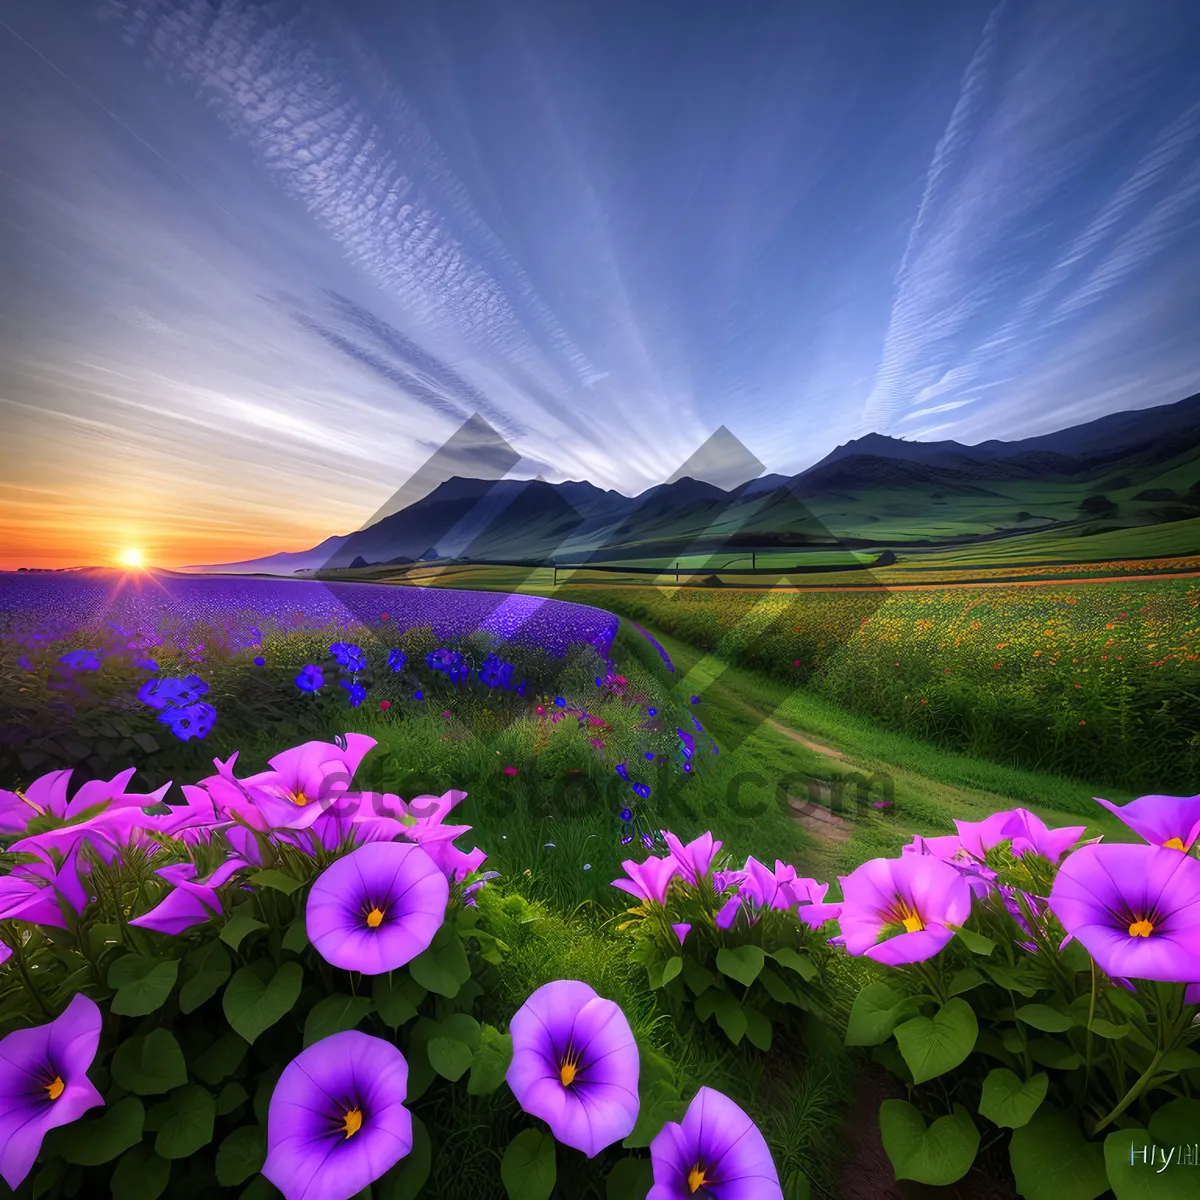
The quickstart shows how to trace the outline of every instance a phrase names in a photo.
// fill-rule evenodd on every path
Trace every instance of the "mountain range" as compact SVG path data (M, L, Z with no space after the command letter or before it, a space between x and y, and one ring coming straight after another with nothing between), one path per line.
M1135 526L1196 522L1196 549L1200 549L1200 394L1168 405L1114 414L1046 435L1011 442L992 440L971 446L952 441L912 442L875 433L845 443L796 476L766 474L728 490L688 476L631 497L581 481L445 478L421 498L355 532L327 538L307 551L278 553L238 563L193 567L188 570L288 574L327 569L438 560L570 563L628 561L749 548L787 547L798 552L844 548L926 546L1066 529L1079 536Z

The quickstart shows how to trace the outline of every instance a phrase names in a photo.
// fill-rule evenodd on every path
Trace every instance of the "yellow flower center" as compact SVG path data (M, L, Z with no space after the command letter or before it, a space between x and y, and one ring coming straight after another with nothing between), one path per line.
M1135 937L1149 937L1152 932L1154 927L1150 920L1143 918L1134 922L1129 925L1129 935Z
M1180 838L1174 837L1163 844L1163 848L1169 848L1182 851L1186 851L1186 848Z
M304 806L308 803L308 799L304 793L301 791L295 793L292 798L294 803L299 806Z
M363 1119L361 1111L356 1107L352 1107L345 1114L343 1128L346 1140L361 1129Z
M571 1055L569 1052L561 1064L560 1071L560 1077L561 1081L564 1086L570 1086L576 1078L578 1067L578 1055Z
M377 907L373 907L367 915L366 920L367 926L373 929L378 927L382 922L384 918L384 914L382 910Z
M925 930L925 924L915 909L902 900L898 899L892 915L894 923L901 924L907 933L919 932Z
M56 1075L54 1079L50 1084L44 1085L50 1100L57 1100L61 1095L65 1089L65 1085L60 1075Z
M703 1166L698 1163L690 1171L687 1178L687 1182L690 1192L694 1194L708 1183Z

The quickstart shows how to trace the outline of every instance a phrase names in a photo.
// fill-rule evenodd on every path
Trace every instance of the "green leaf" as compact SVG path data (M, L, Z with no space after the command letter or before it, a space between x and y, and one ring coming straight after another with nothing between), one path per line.
M1125 1023L1117 1024L1100 1017L1094 1017L1089 1027L1098 1036L1111 1040L1119 1040L1132 1033L1133 1027L1131 1023Z
M497 1090L504 1079L512 1058L513 1048L511 1034L502 1033L487 1023L481 1029L478 1047L474 1055L467 1087L468 1094L475 1095L489 1094Z
M144 753L149 754L156 752L159 748L157 740L150 734L143 732L137 732L132 735L132 739Z
M142 1095L164 1094L187 1082L187 1072L183 1054L178 1042L168 1030L159 1028L142 1037L134 1037L118 1046L112 1057L111 1072L113 1080L126 1091Z
M953 931L972 953L985 957L990 955L997 945L995 941L963 926L947 925Z
M141 1143L136 1145L125 1153L116 1164L110 1183L113 1200L157 1200L167 1188L171 1171L171 1163L156 1155L148 1144Z
M224 1116L233 1112L249 1099L249 1094L245 1087L238 1081L231 1081L225 1084L217 1098L216 1106L217 1116Z
M268 928L266 924L257 920L246 913L239 913L228 920L220 932L220 939L236 951L244 939L252 932Z
M668 1121L680 1121L687 1107L669 1081L660 1079L650 1081L643 1077L639 1084L639 1094L640 1104L637 1122L633 1130L621 1143L625 1149L647 1148Z
M1200 1128L1200 1100L1184 1097L1170 1101L1156 1110L1149 1120L1149 1131L1160 1145L1179 1145L1197 1141L1197 1132Z
M411 1151L372 1186L374 1200L415 1200L424 1186L430 1174L432 1162L432 1149L429 1134L420 1118L412 1114L413 1143Z
M965 993L986 982L985 977L977 970L973 968L962 968L951 978L948 995L952 997Z
M178 975L179 964L177 960L158 961L128 953L112 963L107 976L109 986L117 990L111 1002L111 1012L127 1016L145 1016L155 1011L163 1005L172 991Z
M1027 1004L1016 1010L1015 1017L1024 1023L1044 1032L1059 1033L1067 1031L1074 1025L1070 1017L1044 1004Z
M239 1127L231 1132L221 1143L216 1156L216 1178L221 1187L237 1186L259 1172L265 1160L267 1151L266 1129L258 1125Z
M1018 1191L1027 1200L1095 1200L1108 1189L1104 1149L1100 1143L1086 1140L1076 1120L1059 1109L1043 1104L1027 1124L1014 1130L1009 1147L1010 1161Z
M1003 964L985 963L983 967L984 972L1003 988L1015 992L1028 998L1036 994L1039 985L1027 966L1013 967Z
M281 965L267 985L250 966L241 968L226 987L223 998L223 1009L230 1024L250 1045L265 1030L277 1022L291 1010L299 997L303 982L303 969L298 963L288 962Z
M960 998L952 998L931 1018L917 1016L897 1026L894 1032L900 1051L912 1073L914 1083L919 1084L941 1075L961 1064L969 1056L978 1036L978 1024L974 1011L966 1001Z
M783 1185L784 1200L812 1200L812 1186L807 1176L802 1170L796 1169L788 1175Z
M876 1046L888 1041L897 1025L919 1009L915 998L902 995L882 982L867 984L854 999L849 1016L845 1040L846 1046Z
M688 956L684 956L682 971L682 976L686 985L693 994L698 996L717 983L716 976L696 960Z
M1035 1074L1028 1081L1023 1081L1013 1072L1003 1067L991 1070L984 1082L979 1108L979 1114L1001 1127L1017 1128L1027 1124L1044 1100L1047 1092L1049 1077L1044 1073Z
M772 1025L770 1019L758 1009L747 1003L741 1006L746 1023L745 1035L748 1041L759 1050L765 1053L769 1052L772 1042Z
M145 1117L145 1110L141 1100L134 1096L130 1096L105 1109L97 1119L78 1121L51 1131L43 1142L43 1157L48 1158L58 1155L70 1164L84 1166L97 1166L111 1161L140 1141Z
M302 1045L306 1048L328 1036L341 1032L355 1029L374 1007L373 1002L369 997L351 996L339 993L322 1000L311 1009L305 1021Z
M1162 1071L1179 1072L1200 1068L1200 1054L1189 1047L1183 1047L1167 1052L1162 1059L1160 1065Z
M265 1126L268 1120L269 1106L276 1086L286 1064L277 1062L263 1072L256 1087L252 1106L255 1118L259 1125Z
M180 1012L190 1014L210 999L229 978L231 971L231 963L228 953L218 941L211 941L186 956L184 961L188 968L189 974L180 991L179 1002Z
M436 1032L431 1031L430 1037L439 1036L452 1038L466 1044L473 1053L479 1045L481 1036L481 1026L470 1014L462 1012L453 1012L436 1024Z
M961 1105L955 1105L953 1113L936 1119L927 1129L923 1117L913 1105L904 1100L890 1099L883 1101L880 1110L880 1123L883 1145L898 1180L911 1180L932 1186L947 1186L963 1178L971 1168L979 1146L980 1136L967 1110Z
M795 1006L799 1003L795 993L783 979L768 967L764 967L759 976L759 981L772 999L778 1003Z
M158 1132L154 1150L164 1159L187 1158L212 1140L216 1111L215 1100L209 1091L197 1084L186 1084L171 1093L168 1099L169 1113Z
M301 912L290 924L282 941L282 949L289 952L298 954L304 951L310 943L307 933L305 913Z
M680 974L683 966L683 958L680 956L675 956L667 960L663 967L662 978L662 982L664 985L670 982Z
M1028 1043L1028 1051L1033 1061L1039 1065L1059 1070L1068 1071L1074 1070L1081 1066L1083 1061L1081 1056L1064 1043L1047 1038L1039 1038Z
M746 1031L746 1020L742 1007L731 994L722 990L711 989L695 999L694 1010L698 1018L704 1022L715 1015L718 1024L735 1046L740 1042Z
M716 963L720 972L747 987L755 980L762 969L765 961L765 953L760 947L752 945L744 945L733 949L723 948L717 952Z
M191 1065L193 1074L205 1083L215 1085L233 1073L245 1056L248 1048L245 1040L234 1031L228 1030L217 1041L196 1055Z
M428 1042L427 1050L430 1063L439 1074L454 1083L461 1078L471 1066L473 1056L470 1047L454 1038L440 1036L432 1039Z
M817 978L818 971L809 954L802 954L791 948L785 947L771 952L770 956L782 965L792 970L798 974L806 981L811 981Z
M440 950L428 949L407 964L412 978L429 992L453 998L470 975L470 966L460 940L456 936L451 945ZM462 969L465 964L466 970L464 979Z
M653 1184L653 1169L650 1160L645 1158L629 1157L618 1161L606 1177L606 1200L644 1200Z
M517 1135L507 1147L501 1162L501 1178L511 1200L549 1200L556 1180L555 1140L550 1134L527 1128Z
M265 869L252 873L246 881L253 885L278 891L288 896L304 886L303 882L274 869Z
M411 1020L417 1015L418 1007L427 994L426 990L410 978L392 980L387 976L381 975L376 978L373 988L373 999L377 1010L386 1025L394 1030Z

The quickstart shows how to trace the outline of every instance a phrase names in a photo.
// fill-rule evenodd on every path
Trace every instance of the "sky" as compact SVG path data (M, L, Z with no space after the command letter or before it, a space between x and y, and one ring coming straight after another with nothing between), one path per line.
M0 26L0 568L110 562L132 547L162 566L242 560L358 529L475 413L511 448L512 477L582 479L632 495L668 479L722 426L769 472L793 473L870 430L911 439L1018 439L1200 392L1200 7L1192 0L856 0L721 2L706 0L404 0L5 0Z

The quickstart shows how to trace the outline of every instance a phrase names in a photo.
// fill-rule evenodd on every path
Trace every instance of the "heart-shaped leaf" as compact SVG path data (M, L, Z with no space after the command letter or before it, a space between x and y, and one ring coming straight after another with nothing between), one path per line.
M145 1016L155 1011L165 1003L177 980L179 968L178 960L158 961L127 953L112 964L107 975L109 986L117 989L111 1003L111 1012L127 1016Z
M555 1140L552 1135L533 1129L526 1129L517 1135L506 1149L501 1162L501 1178L511 1200L549 1200L556 1180Z
M280 966L268 983L264 983L257 972L250 967L243 967L234 975L224 992L223 1006L226 1017L232 1027L251 1044L266 1029L273 1025L291 1010L299 997L303 982L303 969L298 963L288 962Z
M963 1178L971 1168L979 1146L980 1136L967 1110L961 1105L955 1105L953 1113L936 1119L927 1129L923 1117L913 1105L904 1100L890 1099L882 1102L879 1119L883 1145L898 1180L906 1179L933 1186L947 1186Z
M1025 1005L1016 1010L1015 1017L1024 1023L1044 1032L1058 1033L1068 1031L1074 1024L1070 1017L1046 1005L1036 1003Z
M1100 1142L1087 1142L1076 1120L1064 1112L1044 1103L1028 1123L1014 1130L1009 1148L1010 1160L1018 1191L1025 1200L1095 1200L1108 1189L1104 1150Z
M896 1027L895 1035L900 1051L912 1073L914 1083L919 1084L941 1075L961 1064L974 1048L978 1033L978 1024L973 1009L964 999L951 998L932 1018L917 1016Z
M159 1028L142 1037L134 1037L123 1043L116 1050L111 1061L111 1071L114 1082L127 1091L141 1095L164 1094L187 1082L187 1072L183 1054L178 1042L168 1030Z
M897 1025L912 1016L918 1008L914 998L902 995L883 982L869 983L856 994L849 1015L845 1040L847 1046L880 1046L889 1039Z
M211 998L228 979L231 972L231 965L228 953L219 941L212 941L187 955L185 960L188 976L180 990L179 1005L182 1013L190 1014Z
M511 1035L500 1032L492 1026L485 1024L481 1030L479 1043L471 1065L471 1071L467 1086L468 1093L474 1095L490 1094L496 1090L504 1080L512 1058L513 1048Z
M216 1156L216 1181L223 1187L231 1187L239 1185L260 1171L265 1160L267 1151L266 1130L257 1125L238 1127L222 1141Z
M733 949L723 948L718 951L716 958L716 964L720 972L747 987L755 980L762 969L765 961L765 953L761 947L750 945L744 945Z
M371 998L359 996L351 996L339 993L321 1000L308 1014L304 1025L303 1045L307 1047L333 1034L355 1029L375 1007Z
M1050 1078L1044 1073L1035 1074L1028 1081L1023 1081L1013 1072L1003 1067L991 1070L985 1080L979 1105L979 1113L1000 1127L1017 1128L1028 1123L1045 1098Z
M189 1157L212 1140L216 1110L214 1096L198 1084L186 1084L171 1093L167 1100L169 1111L158 1132L155 1144L156 1154L165 1159L176 1159Z
M428 1042L427 1050L430 1063L439 1074L454 1083L461 1078L471 1066L473 1056L469 1045L450 1037L440 1036L432 1039Z

